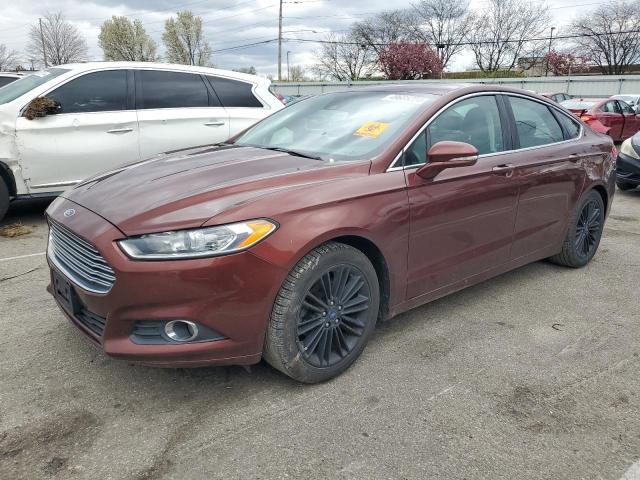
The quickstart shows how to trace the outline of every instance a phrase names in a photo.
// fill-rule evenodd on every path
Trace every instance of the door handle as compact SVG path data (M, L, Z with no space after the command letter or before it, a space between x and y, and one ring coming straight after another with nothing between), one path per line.
M225 124L225 122L223 121L212 121L208 122L205 122L204 125L207 126L221 126Z
M514 166L513 164L501 164L503 165L494 166L492 169L492 173L498 175L504 175L508 177L512 175L513 174Z
M114 129L111 129L106 132L112 134L119 133L125 133L132 132L133 130L133 128L118 128Z

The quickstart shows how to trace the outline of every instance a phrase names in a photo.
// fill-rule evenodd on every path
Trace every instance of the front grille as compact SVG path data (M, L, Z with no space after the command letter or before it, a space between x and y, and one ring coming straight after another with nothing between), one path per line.
M106 293L110 290L116 279L115 274L111 268L94 246L79 237L69 230L50 220L50 229L48 254L52 262L71 280L85 290L96 293Z

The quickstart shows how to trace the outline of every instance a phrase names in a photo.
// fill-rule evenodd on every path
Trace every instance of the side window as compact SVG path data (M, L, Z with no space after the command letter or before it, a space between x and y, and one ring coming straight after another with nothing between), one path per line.
M560 122L566 131L569 139L577 138L580 132L581 127L580 127L579 123L574 120L570 118L566 115L558 113L557 116Z
M0 76L0 87L4 86L18 79L11 77L6 77Z
M617 111L616 102L614 101L610 101L605 103L602 107L602 111L606 113L616 113Z
M414 141L409 148L405 151L404 162L404 166L419 165L424 164L427 160L427 152L426 131L423 131Z
M228 79L220 77L207 76L212 85L221 102L224 107L244 107L263 108L263 104L255 97L252 91L252 84L240 81Z
M635 114L635 112L631 106L627 103L623 101L618 101L619 104L623 113L628 114Z
M504 151L504 144L498 107L495 97L487 95L474 97L458 102L440 114L429 126L427 130L428 148L440 141L456 141L468 143L476 147L480 155Z
M59 113L82 113L112 111L121 111L127 109L127 72L123 69L90 73L72 80L46 95L57 101L61 107Z
M209 96L207 88L202 78L199 74L177 72L146 70L140 70L136 72L141 90L138 95L139 101L137 107L139 109L185 108L192 107L209 107Z
M534 101L519 97L508 97L512 108L519 140L520 148L525 148L544 145L562 141L564 137L561 127L547 106Z

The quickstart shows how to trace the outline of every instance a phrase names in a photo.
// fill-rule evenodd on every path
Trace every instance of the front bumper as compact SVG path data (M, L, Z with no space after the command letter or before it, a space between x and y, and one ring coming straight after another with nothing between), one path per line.
M115 242L126 237L118 229L98 215L66 199L58 199L47 211L49 217L95 246L114 271L117 280L106 294L91 293L72 283L75 298L86 311L105 321L102 336L55 298L61 309L74 325L110 356L136 362L164 366L188 366L256 363L260 360L265 333L275 297L286 275L285 271L247 252L212 258L174 261L133 261L122 252ZM137 322L162 322L175 319L189 320L221 334L222 339L190 343L156 344L137 344L130 338ZM77 213L68 219L64 217L63 212L72 207ZM51 283L46 290L53 294L54 287ZM49 257L50 268L58 271Z
M622 153L619 153L617 158L616 167L616 177L618 181L633 184L640 185L640 160L631 157Z

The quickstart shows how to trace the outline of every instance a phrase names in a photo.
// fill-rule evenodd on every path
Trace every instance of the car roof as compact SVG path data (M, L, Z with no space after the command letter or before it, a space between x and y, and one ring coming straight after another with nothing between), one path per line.
M127 62L123 61L113 62L104 61L102 62L91 62L73 63L60 65L56 66L60 68L70 69L76 72L91 71L101 69L117 68L152 69L179 71L217 75L243 80L255 83L270 84L270 80L256 75L252 75L228 70L224 70L206 67L156 62Z
M13 72L1 72L0 70L0 76L7 77L19 78L23 75Z

